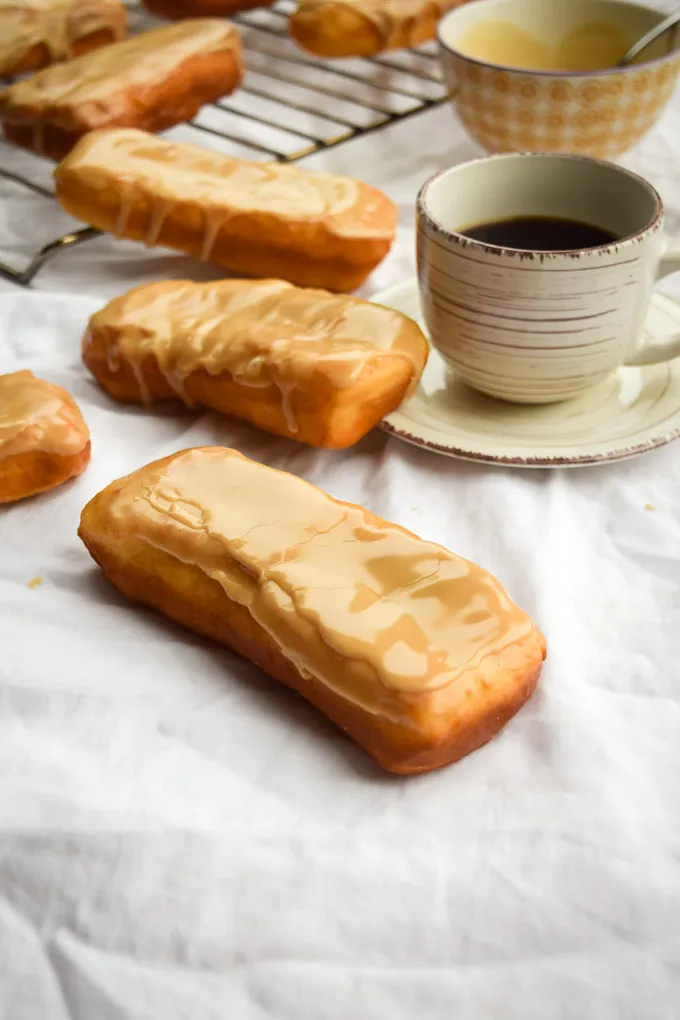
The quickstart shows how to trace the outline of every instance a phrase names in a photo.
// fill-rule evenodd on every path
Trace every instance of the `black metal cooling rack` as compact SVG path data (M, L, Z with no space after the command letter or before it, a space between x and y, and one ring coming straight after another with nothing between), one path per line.
M287 35L287 20L295 6L294 0L277 0L272 7L258 8L232 17L241 30L247 72L242 87L232 95L202 108L193 121L170 130L165 136L246 158L293 162L408 118L442 102L446 98L433 42L412 50L394 51L369 59L347 59L330 62L315 59L299 49ZM10 202L13 188L54 200L51 178L53 164L0 142L0 183L7 182ZM100 235L94 228L82 228L55 239L37 250L22 269L0 262L0 275L19 285L29 286L43 266L55 255ZM133 33L160 23L135 4L129 5Z

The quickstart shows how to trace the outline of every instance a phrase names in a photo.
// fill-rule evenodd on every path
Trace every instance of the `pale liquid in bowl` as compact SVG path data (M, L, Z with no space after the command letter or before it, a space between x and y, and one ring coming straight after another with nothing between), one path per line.
M625 31L610 23L595 21L578 26L556 43L547 42L511 22L496 20L490 20L473 25L456 44L456 48L464 55L484 62L530 70L559 71L591 71L616 66L632 44Z

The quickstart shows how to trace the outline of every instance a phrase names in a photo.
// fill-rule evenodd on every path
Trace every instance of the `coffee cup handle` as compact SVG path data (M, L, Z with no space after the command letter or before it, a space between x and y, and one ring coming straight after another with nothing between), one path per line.
M656 342L648 342L644 339L640 348L624 364L631 366L640 366L651 365L665 362L680 356L680 334L672 334ZM670 275L680 271L680 239L667 241L665 250L660 261L656 278L657 282Z

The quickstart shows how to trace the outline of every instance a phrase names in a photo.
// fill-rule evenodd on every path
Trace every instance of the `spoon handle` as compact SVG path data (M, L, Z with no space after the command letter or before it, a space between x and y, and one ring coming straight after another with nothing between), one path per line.
M680 11L670 15L655 26L631 47L621 59L617 66L623 67L627 65L639 55L645 48L670 29L676 25L680 24Z

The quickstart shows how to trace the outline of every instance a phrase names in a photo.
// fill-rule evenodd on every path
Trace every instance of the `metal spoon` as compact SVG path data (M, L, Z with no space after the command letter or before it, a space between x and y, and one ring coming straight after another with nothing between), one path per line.
M662 35L680 23L680 11L669 16L660 22L647 33L627 51L616 66L621 67L627 66L633 60L645 49Z

